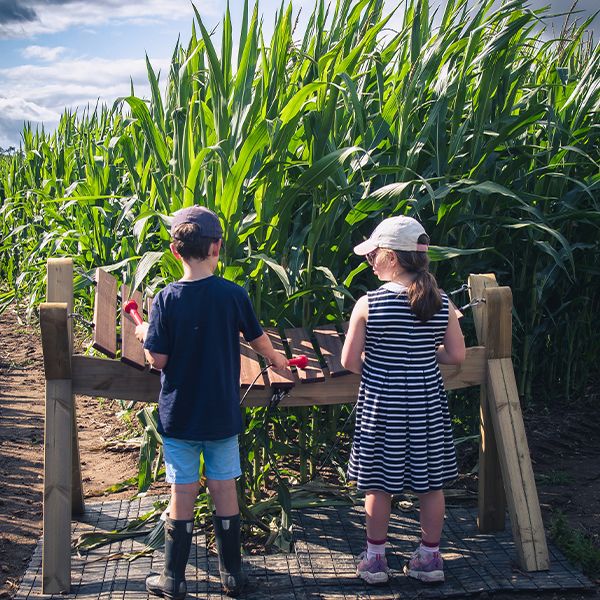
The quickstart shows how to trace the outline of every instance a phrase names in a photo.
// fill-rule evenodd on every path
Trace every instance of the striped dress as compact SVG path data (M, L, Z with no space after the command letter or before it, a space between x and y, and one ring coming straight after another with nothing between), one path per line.
M443 341L448 322L448 297L442 293L443 305L439 312L425 323L420 322L411 311L405 287L393 282L388 282L376 290L368 293L368 316L366 328L365 356L357 404L355 432L348 469L349 479L357 481L358 489L399 493L407 488L419 493L440 489L449 481L457 477L457 466L447 399L436 357L436 350Z

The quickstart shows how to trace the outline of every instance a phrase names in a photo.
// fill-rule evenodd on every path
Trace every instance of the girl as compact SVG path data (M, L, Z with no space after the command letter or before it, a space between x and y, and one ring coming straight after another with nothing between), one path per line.
M446 395L438 363L459 364L465 359L465 344L456 314L446 294L440 291L434 277L428 270L428 237L421 225L411 217L399 216L386 219L376 228L370 238L353 249L356 254L365 256L378 278L386 283L358 300L353 310L342 354L342 363L345 368L362 375L357 404L355 432L348 470L349 478L357 481L358 489L365 491L367 549L357 567L357 575L372 585L388 581L388 569L385 552L392 495L409 487L418 495L420 508L421 542L404 569L406 575L428 582L444 581L443 564L439 549L445 509L443 485L457 476L457 467Z

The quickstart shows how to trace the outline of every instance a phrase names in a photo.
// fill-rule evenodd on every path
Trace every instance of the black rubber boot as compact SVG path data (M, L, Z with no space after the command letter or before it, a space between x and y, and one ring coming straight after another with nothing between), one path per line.
M165 562L162 574L151 574L146 577L146 588L149 593L172 600L183 600L187 592L185 577L185 570L190 551L193 529L193 520L175 520L167 518L165 524Z
M219 568L222 587L225 594L231 597L237 596L244 588L247 582L247 577L243 571L241 557L240 532L240 515L239 514L229 517L222 517L213 515L213 521L215 532L215 537L219 561Z

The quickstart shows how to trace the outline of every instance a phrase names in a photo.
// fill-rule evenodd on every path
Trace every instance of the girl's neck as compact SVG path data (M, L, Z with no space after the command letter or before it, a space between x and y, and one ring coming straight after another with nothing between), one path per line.
M415 274L404 270L400 271L395 271L389 274L385 281L396 283L402 285L407 288L411 285L415 278Z

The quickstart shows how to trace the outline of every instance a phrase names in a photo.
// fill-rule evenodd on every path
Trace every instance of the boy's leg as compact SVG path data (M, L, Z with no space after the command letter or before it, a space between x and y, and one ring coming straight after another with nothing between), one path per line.
M439 549L439 545L444 522L445 506L445 501L443 490L436 490L422 494L418 494L420 508L421 542L404 569L405 575L427 582L444 582L443 562Z
M238 440L236 436L223 440L205 443L204 455L208 489L215 505L215 514L213 518L214 529L219 561L219 567L222 586L227 596L237 596L243 589L246 584L247 578L242 568L240 534L240 519L235 478L241 474Z
M162 574L150 574L146 579L146 588L149 593L172 600L184 600L188 588L185 579L185 570L190 551L193 529L193 509L198 490L198 482L200 447L197 442L179 440L163 437L164 454L167 476L167 481L171 483L171 497L169 513L165 522L165 562Z
M239 513L239 508L237 494L236 479L219 480L207 478L207 485L212 499L215 506L215 512L217 516L232 516Z
M189 520L193 519L195 501L197 497L199 489L199 482L183 484L177 483L171 483L171 496L169 514L170 518L177 520Z
M357 567L357 575L369 583L374 584L385 583L388 579L388 568L385 556L385 549L391 509L391 494L378 490L371 490L366 492L365 499L365 507L367 538L367 549Z

